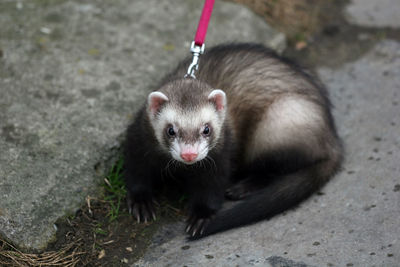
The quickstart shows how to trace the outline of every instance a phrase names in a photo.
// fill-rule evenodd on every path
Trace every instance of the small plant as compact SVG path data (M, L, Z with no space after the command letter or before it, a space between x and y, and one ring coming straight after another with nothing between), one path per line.
M95 233L100 235L107 236L108 232L106 230L102 229L102 225L99 223L98 223L95 228L94 231Z
M106 192L104 199L106 201L110 204L110 210L107 215L110 219L110 221L114 221L118 217L120 213L121 203L123 199L125 199L126 194L125 183L123 179L123 160L121 157L114 165L104 180L103 187L105 188Z

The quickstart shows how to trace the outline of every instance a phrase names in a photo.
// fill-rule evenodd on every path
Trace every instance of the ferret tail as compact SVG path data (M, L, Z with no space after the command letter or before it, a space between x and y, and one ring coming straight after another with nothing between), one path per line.
M264 188L253 193L253 194L239 202L230 209L219 212L200 236L195 239L233 228L256 222L261 220L270 218L275 215L293 207L301 201L309 197L312 193L316 191L336 172L340 164L341 158L334 159L319 162L293 173L278 177L270 184Z

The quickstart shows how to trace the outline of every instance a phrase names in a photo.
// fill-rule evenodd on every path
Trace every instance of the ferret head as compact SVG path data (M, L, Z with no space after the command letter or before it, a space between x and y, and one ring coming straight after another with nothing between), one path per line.
M172 158L187 165L193 164L202 160L207 157L208 153L217 145L221 135L222 128L224 123L226 107L226 95L221 89L208 89L200 88L179 84L173 84L166 88L163 92L157 91L150 93L148 97L147 112L156 137L162 149L171 155ZM169 90L173 86L184 86L187 88L183 88Z

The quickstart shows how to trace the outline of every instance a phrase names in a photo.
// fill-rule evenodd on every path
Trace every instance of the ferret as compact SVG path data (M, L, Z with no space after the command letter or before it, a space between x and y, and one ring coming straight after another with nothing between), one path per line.
M144 106L138 113L133 123L128 127L125 146L125 177L127 189L127 200L129 211L139 223L155 219L155 211L153 203L155 187L168 177L181 180L189 197L188 203L189 211L186 230L191 240L229 229L266 219L295 206L325 184L339 169L343 156L342 145L336 131L327 92L318 80L265 47L257 44L231 44L212 47L200 59L200 65L195 78L185 78L186 70L190 63L190 58L181 62L175 70L164 78L156 91L150 93ZM221 209L224 199L241 200L228 209Z

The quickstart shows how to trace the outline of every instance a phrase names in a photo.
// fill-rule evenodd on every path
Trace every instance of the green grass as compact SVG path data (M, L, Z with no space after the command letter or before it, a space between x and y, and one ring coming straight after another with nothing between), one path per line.
M102 185L105 191L104 197L104 201L108 203L109 209L107 216L110 222L116 221L120 215L121 217L121 203L125 201L127 192L123 175L123 168L124 162L122 156L113 166L110 171L108 175L106 176ZM183 193L178 190L174 191L174 189L169 187L164 187L164 194L161 194L168 197L161 199L162 207L168 207L172 209L176 212L183 209L188 199L187 194ZM174 194L170 195L172 191Z
M106 230L102 229L102 225L101 224L97 224L95 229L94 230L95 233L100 235L107 236L108 232Z
M125 199L126 195L126 191L125 184L123 177L123 160L121 157L114 165L111 169L109 173L104 180L103 186L106 192L104 199L106 201L110 204L110 210L108 214L110 221L116 220L120 214L121 210L121 202Z

